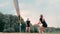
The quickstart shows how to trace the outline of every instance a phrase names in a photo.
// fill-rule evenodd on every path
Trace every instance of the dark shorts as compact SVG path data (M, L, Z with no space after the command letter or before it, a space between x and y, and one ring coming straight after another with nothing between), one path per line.
M27 27L30 27L30 25L27 25Z
M44 24L41 26L46 27L47 27L47 24Z

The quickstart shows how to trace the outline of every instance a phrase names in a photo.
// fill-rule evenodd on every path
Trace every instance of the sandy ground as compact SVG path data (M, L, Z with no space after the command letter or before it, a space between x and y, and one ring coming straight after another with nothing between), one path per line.
M41 34L39 33L4 33L0 32L0 34ZM46 34L60 34L60 33L43 33Z
M1 34L39 34L37 33L0 33Z
M0 34L39 34L37 33L4 33L0 32Z

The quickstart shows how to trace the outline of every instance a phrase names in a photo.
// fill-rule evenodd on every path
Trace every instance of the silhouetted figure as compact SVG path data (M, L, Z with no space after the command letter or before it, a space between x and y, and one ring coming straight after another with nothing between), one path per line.
M26 25L26 32L29 32L30 34L30 22L29 18L27 18Z

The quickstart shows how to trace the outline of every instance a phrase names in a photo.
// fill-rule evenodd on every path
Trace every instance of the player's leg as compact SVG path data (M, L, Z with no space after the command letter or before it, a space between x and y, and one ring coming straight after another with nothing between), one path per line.
M27 28L27 32L29 33L30 32L30 28L28 26Z
M38 31L40 34L40 28L39 26Z
M28 27L28 31L30 34L30 27Z
M46 28L42 26L40 28L40 33L43 34L44 34L43 30Z

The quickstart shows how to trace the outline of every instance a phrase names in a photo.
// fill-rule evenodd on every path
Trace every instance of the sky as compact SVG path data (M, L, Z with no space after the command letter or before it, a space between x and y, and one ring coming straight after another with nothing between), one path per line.
M48 23L48 27L60 27L60 0L19 0L19 5L20 13L22 17L24 20L24 21L28 20L26 19L29 18L31 22L32 25L36 24L37 22L38 24L40 14L43 14L44 16L44 20L45 18L47 25ZM5 14L9 14L16 15L16 9L15 11L13 0L0 0L0 12L4 13Z

